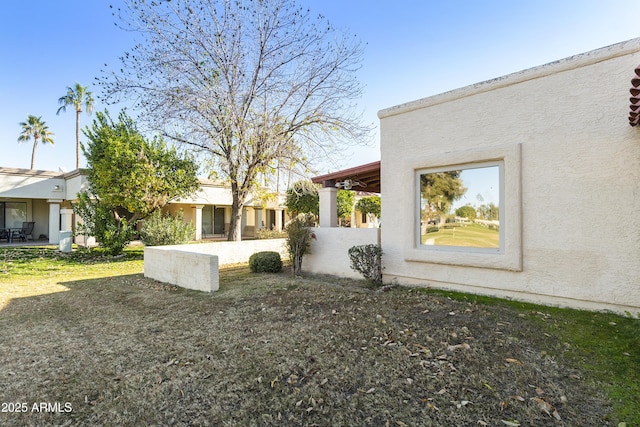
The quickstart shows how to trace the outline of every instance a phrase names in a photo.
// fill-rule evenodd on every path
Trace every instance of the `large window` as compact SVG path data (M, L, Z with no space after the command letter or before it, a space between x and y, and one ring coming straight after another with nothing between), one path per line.
M474 251L501 251L503 238L500 230L501 192L503 169L503 161L497 161L463 166L447 167L417 171L417 176L420 200L418 205L419 211L416 217L420 224L416 228L418 246L428 246L446 250L453 248Z
M519 143L505 146L493 147L484 149L425 156L415 156L407 165L413 172L413 185L406 190L412 192L414 207L403 212L410 228L405 245L404 258L408 261L513 270L520 271L522 267L521 155Z

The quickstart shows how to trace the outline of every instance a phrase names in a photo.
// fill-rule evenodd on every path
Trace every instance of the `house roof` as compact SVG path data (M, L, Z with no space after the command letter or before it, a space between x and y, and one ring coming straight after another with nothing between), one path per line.
M357 191L362 191L376 193L381 193L380 169L381 161L374 162L358 166L340 171L314 177L311 179L313 183L321 184L325 187L334 187L338 184L350 179L353 184L351 189Z
M632 86L630 90L631 95L630 102L631 103L630 107L629 122L631 126L635 126L639 124L640 118L640 65L634 69L635 77L631 81Z

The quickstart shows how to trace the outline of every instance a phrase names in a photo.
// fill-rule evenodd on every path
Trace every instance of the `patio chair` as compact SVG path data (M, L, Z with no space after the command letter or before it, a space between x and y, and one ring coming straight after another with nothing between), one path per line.
M22 228L17 230L13 231L12 239L18 238L23 241L27 242L27 236L31 236L31 239L34 240L33 237L33 231L35 222L23 222L22 224Z
M2 228L0 228L0 240L6 240L8 243L9 239L9 233L6 229Z

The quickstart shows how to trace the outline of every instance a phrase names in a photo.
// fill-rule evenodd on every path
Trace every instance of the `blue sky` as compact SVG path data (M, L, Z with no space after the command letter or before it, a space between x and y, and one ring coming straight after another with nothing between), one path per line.
M636 0L531 0L509 1L490 0L390 1L299 0L313 11L324 14L335 26L348 29L367 43L363 67L359 75L365 86L365 93L360 103L365 121L376 126L371 146L351 149L351 156L335 167L350 167L380 159L377 111L389 107L522 70L640 36L637 19L640 14L640 2ZM56 135L54 146L40 144L35 161L36 169L57 170L60 166L70 171L75 165L75 115L71 110L56 116L57 100L75 81L88 86L98 95L99 88L92 84L105 63L117 67L117 57L132 45L131 34L116 28L109 5L119 6L121 0L34 0L27 2L4 2L0 21L0 166L29 168L32 144L17 144L20 123L30 114L41 116ZM88 125L93 118L82 114L81 125ZM109 109L115 114L120 108L114 106ZM98 103L97 110L106 107Z

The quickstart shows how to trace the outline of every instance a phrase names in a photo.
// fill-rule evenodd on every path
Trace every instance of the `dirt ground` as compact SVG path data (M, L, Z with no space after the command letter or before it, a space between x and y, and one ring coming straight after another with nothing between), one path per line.
M572 350L545 327L554 319L543 311L516 310L505 305L487 305L399 287L382 293L353 282L328 277L292 278L286 273L278 275L227 272L220 291L211 295L163 285L136 275L62 283L68 291L14 300L0 312L0 399L4 409L0 414L0 426L45 425L310 426L611 426L611 406L602 390L569 365L564 355Z

